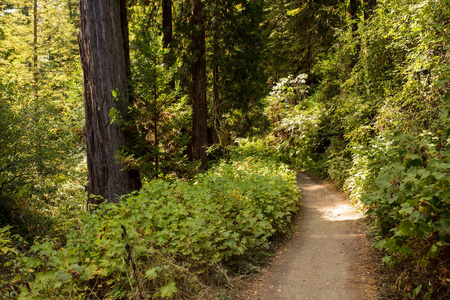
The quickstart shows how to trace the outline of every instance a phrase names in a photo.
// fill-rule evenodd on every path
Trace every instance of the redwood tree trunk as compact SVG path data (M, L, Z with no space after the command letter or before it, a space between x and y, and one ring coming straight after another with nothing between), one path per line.
M81 61L83 72L83 80L85 104L87 154L89 183L88 191L89 195L98 195L111 202L117 201L118 197L138 188L140 184L137 172L126 170L115 158L116 152L131 143L130 135L125 132L116 124L112 124L109 115L110 109L115 108L126 118L126 109L129 104L129 94L127 88L127 78L130 70L129 59L128 28L126 13L126 0L80 0L80 30L79 41ZM104 200L96 198L90 198L87 205L98 204ZM117 91L121 101L116 101L111 92Z
M205 26L203 14L203 4L201 0L191 0L192 12L192 40L194 48L194 59L192 67L192 75L193 85L192 90L193 112L193 136L194 160L201 160L201 168L206 169L206 157L207 135L207 112L206 89L206 73L205 50Z

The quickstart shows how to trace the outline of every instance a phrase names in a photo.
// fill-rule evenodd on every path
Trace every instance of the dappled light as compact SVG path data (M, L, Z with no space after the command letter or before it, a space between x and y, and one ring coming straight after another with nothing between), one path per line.
M277 270L262 299L450 299L450 175L450 0L129 0L0 0L0 266L0 299L222 299L242 299L241 283L267 268L274 250L294 236L295 249L285 246L297 269ZM350 268L354 266L381 271L377 279L362 287L351 285ZM379 285L378 293L364 293ZM368 242L377 254L370 256ZM298 185L307 197L302 201ZM357 256L353 249L364 249Z
M362 214L356 211L356 208L349 203L343 203L345 204L340 204L322 207L318 210L322 213L322 217L330 221L337 221L354 220L358 220L364 217L363 216Z

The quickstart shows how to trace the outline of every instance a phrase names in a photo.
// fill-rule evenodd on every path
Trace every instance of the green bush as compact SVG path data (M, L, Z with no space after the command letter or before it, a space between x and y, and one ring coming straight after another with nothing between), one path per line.
M117 298L136 299L142 294L151 298L165 297L188 298L201 298L202 288L207 283L226 284L228 268L236 268L232 265L237 259L250 257L262 251L268 251L272 237L289 232L291 219L298 210L300 193L295 184L295 175L285 167L271 162L257 161L251 158L239 158L230 163L222 162L207 172L197 176L191 181L178 181L171 179L157 179L146 184L140 191L125 197L117 204L102 204L94 213L83 216L80 224L74 224L64 246L55 239L44 239L31 246L28 252L20 252L12 246L13 240L7 234L7 230L1 231L2 254L8 261L6 266L11 272L4 280L9 283L9 292L20 292L20 299L70 298Z
M417 286L406 287L400 282L400 289L406 291L411 297L421 291L428 300L436 290L441 293L450 279L448 271L448 254L450 239L450 139L442 129L435 132L425 131L419 135L392 132L373 140L372 144L358 151L360 166L354 168L352 179L347 182L347 188L350 188L353 196L359 197L367 210L367 214L374 217L377 231L377 241L373 247L386 252L383 261L391 269L403 263L413 266L409 268L403 268L405 274L410 272L414 274L412 282ZM398 276L400 281L410 276Z

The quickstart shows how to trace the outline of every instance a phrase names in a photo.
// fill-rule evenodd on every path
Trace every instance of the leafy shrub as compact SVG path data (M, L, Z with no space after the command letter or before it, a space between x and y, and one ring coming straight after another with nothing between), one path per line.
M251 157L265 161L270 160L276 163L281 161L276 150L277 149L273 146L277 143L274 140L273 136L269 136L261 138L255 138L251 139L247 138L240 138L236 139L237 147L231 148L231 157L235 159L239 159L239 157Z
M448 266L448 255L450 239L450 179L449 175L450 165L450 141L444 131L439 130L435 133L425 131L419 135L392 132L373 140L372 144L358 152L362 165L354 171L353 180L346 187L352 187L353 195L358 195L367 210L367 214L374 217L378 235L374 247L387 252L383 260L391 269L402 263L412 264L412 268L403 268L403 275L398 277L401 282L406 273L412 273L416 286L404 286L399 282L400 288L406 291L412 297L422 291L425 298L429 299L434 292L442 293L449 279ZM359 188L365 191L361 196Z
M351 169L352 163L351 159L347 158L343 155L338 155L333 156L329 157L325 163L327 172L327 176L337 187L341 188L345 182L348 177L349 170Z
M307 74L300 74L294 78L291 74L285 78L281 78L272 88L272 90L267 98L268 104L267 113L271 122L278 122L284 118L289 112L292 109L298 104L302 105L301 102L306 94L309 88L306 84Z
M221 163L204 174L200 174L191 181L178 181L171 179L157 179L146 184L140 191L123 198L118 204L102 204L93 214L82 216L80 224L74 224L65 244L61 245L57 239L45 239L35 242L26 253L15 250L6 230L1 231L2 257L8 256L7 266L11 272L6 278L10 291L20 292L20 299L71 298L119 298L136 299L141 295L152 298L164 297L191 298L201 298L202 288L207 282L222 283L227 281L227 268L235 268L232 262L241 257L247 257L269 248L271 237L289 232L291 218L298 210L300 193L295 184L295 176L287 167L267 162L258 162L251 158L239 158L230 163Z

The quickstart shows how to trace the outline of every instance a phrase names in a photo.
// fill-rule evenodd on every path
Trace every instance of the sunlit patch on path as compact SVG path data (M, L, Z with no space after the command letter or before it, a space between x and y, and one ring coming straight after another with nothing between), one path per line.
M271 299L288 300L307 299L328 300L375 299L374 289L367 280L367 274L359 274L355 267L359 263L355 248L365 236L357 224L359 219L364 218L362 214L350 204L349 200L325 184L318 183L305 174L301 173L298 176L298 183L302 191L302 214L295 237L279 250L272 263L246 293L244 299Z

